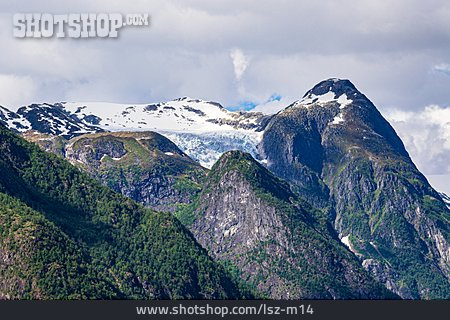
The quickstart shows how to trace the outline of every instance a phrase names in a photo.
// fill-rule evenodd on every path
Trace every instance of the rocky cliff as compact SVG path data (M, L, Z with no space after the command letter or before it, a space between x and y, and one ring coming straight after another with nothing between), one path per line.
M289 255L294 251L287 245L297 231L289 228L284 220L286 207L308 213L302 222L309 221L318 212L331 243L338 238L375 279L403 298L412 299L450 298L450 250L449 243L450 213L441 196L430 185L411 160L401 140L369 99L348 80L330 79L318 84L306 93L303 98L273 116L239 113L228 114L222 107L198 100L180 99L167 104L123 108L117 105L112 118L104 117L112 125L131 125L144 111L149 122L168 126L173 130L180 124L198 129L194 135L191 131L164 133L188 153L209 164L230 149L246 150L276 176L287 181L282 183L267 173L243 178L242 171L227 171L221 176L221 160L205 181L207 170L192 160L173 143L162 136L151 132L105 132L83 135L68 141L56 136L25 133L26 138L39 144L46 150L59 154L109 187L157 210L171 212L184 224L190 227L202 243L219 259L237 264L244 272L244 278L257 286L259 291L273 297L342 297L343 293L300 282L308 273L299 273L292 268L285 270L276 261L262 269L247 261L254 261L239 243L246 240L253 249L251 255L258 256L257 252L269 252L279 260L301 261ZM23 119L4 109L0 109L0 121L9 125L14 122L16 130ZM62 109L72 108L77 117L93 116L97 108L66 106ZM276 193L275 202L260 202L259 194L266 189ZM230 218L241 221L240 230L246 234L233 238L235 227L227 225ZM258 179L270 181L274 188L253 188ZM51 105L22 109L51 112ZM256 232L263 225L278 226L260 233ZM178 123L182 111L191 116ZM289 199L303 199L301 206ZM256 212L261 212L261 221L254 218ZM63 121L57 132L65 132ZM262 273L257 277L251 271L255 269ZM243 225L248 225L250 231L245 233ZM317 274L318 267L307 272ZM275 238L278 245L268 244ZM223 130L227 125L235 131ZM222 180L210 180L220 175ZM268 284L262 280L267 275Z
M260 153L271 171L295 185L295 190L317 206L328 209L329 218L340 237L360 259L362 264L381 282L404 298L450 298L449 269L450 258L449 235L450 213L440 197L414 165L397 134L372 103L347 80L329 79L318 84L301 99L273 117L267 127L259 147Z
M207 170L191 159L169 140L160 134L153 132L106 132L79 136L68 141L56 136L31 131L23 134L25 138L38 144L45 150L60 155L110 188L141 203L158 211L175 212L191 202L191 200L201 188L201 183L205 176Z
M354 256L339 240L321 211L314 209L291 192L288 184L273 175L248 154L236 151L224 154L213 167L192 212L193 218L189 228L201 245L205 247L212 256L234 269L242 279L254 286L258 292L268 297L278 299L299 299L304 298L323 299L385 298L394 296L373 280L365 271Z

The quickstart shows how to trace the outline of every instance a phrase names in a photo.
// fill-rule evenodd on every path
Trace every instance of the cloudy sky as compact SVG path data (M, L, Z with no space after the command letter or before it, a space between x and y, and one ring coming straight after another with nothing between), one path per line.
M162 101L184 96L217 101L231 109L254 109L266 112L274 112L300 98L308 89L321 80L331 77L348 78L377 105L380 110L391 122L404 141L415 162L437 188L450 193L450 54L450 2L445 0L347 1L244 0L232 1L189 0L181 1L101 1L97 0L59 1L18 1L2 0L0 4L0 104L13 109L32 102L81 101L108 101L132 103ZM151 26L122 28L118 39L60 39L17 39L12 36L12 15L17 12L28 13L149 13Z

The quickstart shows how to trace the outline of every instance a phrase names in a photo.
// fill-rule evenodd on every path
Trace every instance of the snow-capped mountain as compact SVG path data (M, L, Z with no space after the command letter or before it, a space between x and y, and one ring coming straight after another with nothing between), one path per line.
M164 135L176 143L183 151L206 167L211 167L223 152L236 149L248 152L258 159L256 146L261 139L262 132L270 116L266 116L261 113L247 112L230 112L217 103L184 97L167 102L148 104L124 104L97 102L64 102L53 104L34 104L19 108L16 113L0 106L0 122L13 129L22 132L29 130L35 130L43 133L61 136L68 139L82 134L106 131L155 131Z
M18 114L15 113L1 106L0 107L0 123L1 123L8 127L22 132L23 131L29 130L31 126L30 122L26 119Z
M56 135L68 139L84 134L106 131L154 131L162 134L174 142L184 152L204 166L210 168L224 152L231 150L239 150L248 152L255 158L265 163L258 153L257 146L261 140L265 127L273 115L266 115L255 112L232 112L223 107L218 103L185 97L166 102L146 104L132 104L97 102L64 102L51 104L47 103L24 106L13 112L0 106L0 122L12 129L21 132L32 130L47 134ZM288 107L303 107L308 108L317 102L324 105L330 103L339 103L341 111L330 124L343 124L345 107L353 101L341 89L341 82L337 79L330 79L334 82L333 89L309 91L304 95L302 99L295 102Z
M24 106L13 112L0 106L0 122L12 129L21 132L32 130L47 134L56 135L68 139L84 134L106 131L154 131L164 135L175 143L180 149L202 165L209 168L215 163L224 152L231 150L241 150L249 153L256 159L266 163L259 155L257 147L262 138L263 132L272 115L266 115L256 112L233 112L222 107L219 103L185 97L166 102L146 104L127 104L100 102L64 102L52 104L47 103ZM291 104L288 108L302 107L308 108L312 105L334 103L339 104L341 111L330 124L343 124L345 107L353 101L342 90L342 85L339 79L329 79L333 82L333 89L329 88L310 90L299 100Z

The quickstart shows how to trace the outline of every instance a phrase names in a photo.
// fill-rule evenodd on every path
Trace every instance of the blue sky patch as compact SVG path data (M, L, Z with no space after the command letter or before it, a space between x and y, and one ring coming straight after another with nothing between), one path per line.
M240 105L232 106L228 106L225 108L231 111L247 111L251 110L257 106L258 104L252 101L243 101L238 104ZM262 104L263 104L274 101L280 101L282 97L282 96L276 93L274 93L264 102L259 104Z

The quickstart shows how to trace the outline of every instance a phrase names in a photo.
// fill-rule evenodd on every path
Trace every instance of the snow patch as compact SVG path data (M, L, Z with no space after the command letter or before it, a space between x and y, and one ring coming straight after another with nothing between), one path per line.
M210 168L225 151L238 150L251 153L256 159L258 154L256 147L262 138L261 121L262 114L249 112L245 113L228 111L219 104L214 102L185 97L166 102L145 104L131 104L100 102L64 102L51 105L41 104L36 106L29 106L25 109L41 108L49 111L39 113L39 121L45 122L49 128L47 132L57 135L69 135L90 133L102 130L112 132L129 131L133 132L154 131L164 135L175 143L180 149L202 165ZM8 120L8 126L23 131L31 129L31 124L22 116L11 113ZM67 118L56 116L50 111L56 107L61 108L71 116ZM11 122L19 121L28 129L20 129ZM8 118L8 111L1 109L2 119ZM91 117L95 123L86 122L86 117ZM320 99L325 100L326 96Z
M340 109L343 109L347 106L353 102L353 100L349 99L348 98L346 94L344 92L337 100L337 101L340 105Z
M72 102L63 104L65 109L76 116L81 120L86 116L95 115L101 119L98 126L103 129L110 131L116 131L171 130L206 131L220 131L233 129L233 127L226 123L235 119L237 114L227 110L216 103L195 99L187 98L182 98L163 103L137 104L133 105L101 102Z
M304 105L309 105L314 103L325 104L331 102L335 100L335 93L331 91L330 91L326 93L318 96L314 94L311 94L301 100L300 100L299 104Z
M341 242L352 252L353 252L356 256L361 257L363 256L356 250L352 246L350 239L351 234L350 234L346 236L341 237L343 236L339 235Z
M348 236L345 236L341 238L341 242L345 245L350 249L351 249L351 245L349 237L350 237L350 235L346 235Z
M106 157L110 157L106 154L103 154L100 160L102 162ZM112 160L117 161L121 160L123 158L121 157L117 158L113 157L111 157Z
M333 122L332 120L331 124L340 124L344 122L345 121L343 117L343 115L344 114L340 113L335 117L334 116Z
M446 205L449 210L450 208L450 197L444 193L439 193L439 194Z
M320 95L310 94L294 104L294 106L298 106L298 105L302 106L307 107L314 104L324 105L325 104L334 102L339 104L339 109L343 109L349 105L354 101L349 99L345 93L336 98L336 94L331 90L324 94Z
M37 139L40 141L52 141L56 138L54 137L41 137Z
M8 115L4 114L4 115L7 119L6 121L7 125L9 128L13 128L20 132L25 132L31 129L32 127L30 122L22 116L17 114L18 118L8 117Z

